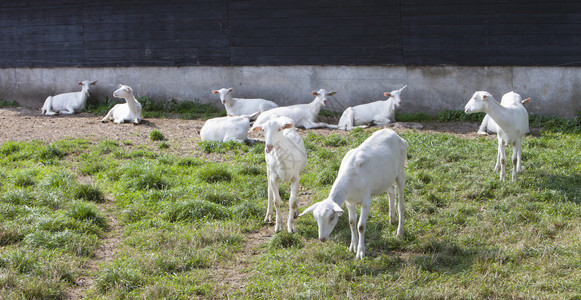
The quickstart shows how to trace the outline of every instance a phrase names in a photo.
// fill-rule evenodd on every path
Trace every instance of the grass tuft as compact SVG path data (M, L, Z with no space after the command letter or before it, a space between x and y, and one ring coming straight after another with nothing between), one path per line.
M202 169L198 172L198 176L203 180L209 183L214 183L222 181L228 182L232 180L232 175L226 167L222 165L211 165L206 168Z
M67 216L80 221L86 221L95 225L101 228L105 228L107 225L107 221L102 215L94 204L80 201L72 203L66 212Z
M222 220L230 217L228 210L224 207L218 204L203 200L188 200L190 201L179 202L168 205L165 209L165 217L168 221L175 222L201 220Z
M281 231L272 238L269 244L270 249L274 250L278 249L293 248L303 248L305 244L304 239L300 235L296 234L289 233L286 231Z
M161 131L162 130L154 129L149 134L150 140L155 141L161 141L165 140L165 136L164 135Z

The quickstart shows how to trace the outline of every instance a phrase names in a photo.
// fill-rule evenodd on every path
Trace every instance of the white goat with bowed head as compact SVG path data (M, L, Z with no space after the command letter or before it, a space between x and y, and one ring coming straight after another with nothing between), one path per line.
M389 92L385 92L384 95L389 98L385 100L380 100L373 102L352 107L348 107L343 113L338 124L338 129L345 130L350 130L357 126L364 125L385 125L395 121L395 110L401 106L401 100L400 96L402 92L407 86L406 85L400 89Z
M276 210L276 217L275 232L279 232L282 228L280 204L281 200L279 193L279 181L291 182L291 192L289 200L289 213L287 225L289 234L296 232L295 219L298 214L298 204L297 199L298 195L300 174L305 168L307 160L307 155L303 140L296 130L292 119L285 117L281 117L264 122L261 126L254 127L254 130L264 130L265 140L265 157L267 168L268 190L268 207L264 222L271 222L273 211L272 207L274 202Z
M47 97L41 109L41 114L52 115L56 115L57 113L66 114L72 114L77 113L83 111L86 107L87 100L89 95L89 89L91 85L96 85L97 81L92 81L86 80L78 83L82 88L80 92L73 92L65 93Z
M234 116L249 115L253 114L256 112L263 112L268 110L274 108L278 107L278 105L271 101L263 99L254 99L234 98L230 95L234 88L224 88L212 91L213 94L219 94L221 102L225 107L227 113Z
M494 120L490 118L490 117L487 113L483 119L483 120L479 128L477 133L481 135L486 135L489 133L494 133L498 132L498 126ZM501 105L505 106L513 103L514 99L511 97L502 97L501 101ZM526 104L530 102L532 98L528 98L521 101L521 104ZM510 101L507 104L506 101Z
M465 107L465 112L468 114L479 112L486 112L490 117L498 126L497 136L498 142L498 150L497 161L495 167L495 171L500 171L500 180L505 181L505 169L506 161L505 146L509 145L513 146L513 157L512 155L513 166L512 181L516 181L518 172L522 170L521 161L522 139L529 130L528 117L527 111L522 104L522 99L520 95L514 92L510 92L502 96L502 103L498 103L491 94L485 91L476 91Z
M117 98L122 98L126 100L126 103L116 104L107 114L101 121L106 123L109 119L113 119L113 122L117 124L127 122L131 122L135 124L139 124L141 120L141 116L142 108L141 104L135 99L132 88L126 85L121 85L112 95Z
M248 139L248 131L250 127L250 119L255 117L261 112L257 112L251 115L219 117L207 120L204 124L200 132L201 140L204 141L214 141L225 142L229 141L244 142L253 142L253 140Z
M406 152L408 145L406 141L390 129L383 129L375 132L358 147L347 152L343 159L336 179L329 194L328 198L307 208L300 216L312 212L319 228L319 238L323 243L328 239L339 218L343 214L342 204L346 203L349 215L349 223L351 231L351 243L348 249L356 253L356 259L362 259L365 255L365 249L364 238L372 197L387 192L389 196L389 210L390 222L394 225L396 216L395 209L395 185L397 185L398 199L397 205L399 217L397 232L397 236L404 236L404 203L405 167L407 160ZM357 205L361 205L361 214L357 226Z
M278 117L283 116L287 117L293 120L295 127L303 127L307 129L322 127L332 128L336 128L336 125L331 125L324 123L315 122L316 119L322 106L327 106L327 96L332 96L336 94L336 92L328 92L324 89L320 89L318 92L313 91L312 94L315 98L311 103L305 104L300 104L275 108L262 113L258 117L253 125L253 128Z

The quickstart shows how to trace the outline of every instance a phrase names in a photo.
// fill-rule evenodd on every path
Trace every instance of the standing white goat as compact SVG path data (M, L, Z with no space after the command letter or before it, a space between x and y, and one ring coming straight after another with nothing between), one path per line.
M406 85L400 89L389 92L385 92L384 95L389 98L386 100L382 100L347 108L343 113L338 124L338 129L345 130L352 130L355 126L372 124L379 125L385 125L395 121L395 109L401 106L401 102L400 93L408 86Z
M89 95L89 89L91 85L95 85L98 81L92 81L87 80L77 83L82 86L82 90L79 92L73 92L65 93L47 97L41 109L41 114L51 115L55 115L58 113L67 114L71 114L79 112L86 108L87 99Z
M476 91L465 107L465 112L468 114L478 112L486 112L490 117L498 126L498 132L497 136L498 142L498 150L497 161L495 167L495 171L500 171L500 179L505 181L505 168L506 162L505 145L509 145L513 146L513 157L512 155L513 166L512 181L517 181L517 172L522 170L521 161L522 139L529 129L528 122L528 114L522 103L522 99L520 95L514 92L510 92L504 95L502 102L505 104L500 104L492 97L490 93L483 91Z
M234 116L245 115L250 115L256 112L263 112L268 110L274 108L278 107L278 105L271 101L263 99L254 99L232 98L231 93L233 90L233 88L225 89L227 88L223 88L219 90L213 90L212 93L219 95L222 103L225 107L227 113Z
M398 206L399 221L397 231L397 236L403 236L405 171L407 156L406 151L408 146L407 142L390 129L384 129L375 132L358 147L349 151L342 160L338 175L332 187L328 198L307 208L300 216L312 212L318 224L319 232L319 239L323 242L327 240L343 211L341 207L345 201L349 214L349 221L351 232L351 242L349 250L356 253L356 259L362 259L365 254L364 238L366 227L366 223L369 213L372 196L388 192L389 197L390 223L395 223L395 183L398 189ZM357 217L356 205L361 205L361 215L356 227Z
M267 166L268 192L268 207L264 222L271 222L273 212L272 207L273 201L276 209L276 216L275 233L282 229L280 208L281 200L279 193L279 181L291 182L291 192L289 200L288 233L296 233L295 220L298 214L298 206L297 199L299 188L300 173L304 170L307 160L307 156L303 141L301 137L296 131L292 119L285 117L280 117L275 119L267 121L260 126L255 127L254 130L264 130L265 140L265 158Z
M140 103L134 97L132 88L125 85L121 85L112 95L117 98L122 98L126 100L126 103L118 104L112 107L105 117L100 122L106 122L110 119L113 119L114 123L132 122L137 125L141 120L141 115L142 107Z
M327 96L332 96L336 94L336 92L327 92L324 88L316 92L314 91L311 93L316 97L311 103L305 104L300 104L283 107L278 107L267 111L260 114L256 120L252 128L259 126L270 120L283 116L287 117L293 120L295 127L303 127L306 129L321 127L336 128L336 125L331 125L324 123L314 122L322 106L327 106Z
M251 115L219 117L207 120L204 124L200 132L200 134L202 141L213 141L226 142L231 140L238 142L249 142L248 136L248 131L250 127L250 119L255 117L261 112L257 112Z
M494 133L498 132L498 126L495 121L491 119L489 115L487 114L484 118L479 128L477 133L481 135L486 135L489 133ZM504 97L508 94L506 94L502 97L501 101L501 105L505 106L513 103L514 101L515 100L511 97ZM521 101L521 104L526 104L530 102L532 98L528 98Z

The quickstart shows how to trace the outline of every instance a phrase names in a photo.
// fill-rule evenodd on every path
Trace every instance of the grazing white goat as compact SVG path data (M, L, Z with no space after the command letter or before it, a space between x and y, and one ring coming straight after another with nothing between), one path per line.
M389 98L386 100L382 100L347 108L343 113L338 124L338 129L345 130L352 130L355 126L372 124L379 125L385 125L395 121L395 109L401 106L401 102L400 93L408 86L406 85L400 89L389 92L385 92L384 95Z
M514 92L509 92L503 96L503 104L499 104L488 92L482 91L476 91L465 107L465 112L468 114L478 112L485 112L495 121L498 126L498 131L497 135L498 143L498 150L497 161L495 167L495 171L500 171L500 179L504 181L505 177L505 168L506 162L505 145L509 145L513 146L513 157L512 155L513 166L512 181L517 181L517 172L522 170L521 161L521 157L522 139L529 129L528 124L528 114L522 103L522 99L520 95Z
M213 141L226 142L231 140L238 142L249 142L248 135L248 131L250 127L250 119L255 117L261 112L257 112L251 115L219 117L207 120L201 130L200 134L202 141Z
M398 189L398 206L399 221L397 231L397 236L403 236L405 171L405 167L407 160L406 150L408 146L407 142L390 129L383 129L375 132L358 147L349 151L342 160L338 175L332 187L328 198L307 208L300 216L312 212L318 224L319 232L319 239L323 242L327 240L343 211L341 207L345 201L349 214L349 221L351 232L351 242L349 250L356 253L356 259L362 259L365 254L364 236L372 196L388 192L389 197L390 223L395 223L395 183ZM356 205L361 205L361 215L357 224Z
M498 126L495 121L491 119L489 115L487 114L484 118L479 128L477 133L481 135L486 135L489 133L494 133L498 132ZM509 97L504 97L508 94L506 94L502 97L501 101L501 105L506 105L511 104L514 100L513 98ZM521 104L526 104L530 102L532 98L528 98L521 101ZM504 102L509 100L509 103Z
M81 111L86 108L87 99L89 95L89 89L91 85L95 85L98 81L92 81L87 80L77 83L82 86L82 90L79 92L73 92L65 93L47 97L41 109L41 114L52 115L56 115L57 113L68 114L73 114Z
M223 88L219 90L213 90L212 93L219 95L222 103L225 107L227 113L234 116L245 115L250 115L256 112L263 112L268 110L274 108L278 107L278 105L271 101L263 99L254 99L232 98L231 93L233 90L233 88L225 89L227 88Z
M317 92L313 91L312 94L316 97L311 103L305 104L300 104L275 108L260 114L253 125L252 129L268 121L276 118L282 116L292 119L296 127L303 127L306 129L321 127L336 128L336 125L331 125L324 123L314 122L322 106L327 105L327 96L331 96L336 94L336 92L328 92L324 89L321 89Z
M124 98L126 101L126 103L116 104L100 122L106 122L110 119L113 119L114 123L132 122L137 125L141 120L141 115L142 107L140 103L134 97L132 88L125 85L121 85L113 94L114 97L119 98Z
M299 188L300 173L304 170L307 160L307 156L303 141L301 137L296 131L292 119L285 117L281 117L268 121L259 126L255 127L254 130L264 130L265 140L265 158L267 166L268 192L268 207L264 222L271 222L273 211L272 207L273 201L276 209L276 216L275 233L282 229L280 208L281 200L279 193L279 181L291 182L291 192L289 200L289 215L287 224L289 233L293 233L296 231L295 220L298 214L298 206L297 199Z

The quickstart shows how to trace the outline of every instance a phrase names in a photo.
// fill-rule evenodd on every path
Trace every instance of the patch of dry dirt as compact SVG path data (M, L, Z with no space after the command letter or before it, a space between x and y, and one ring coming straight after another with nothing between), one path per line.
M186 154L191 153L199 139L199 132L205 121L199 120L165 119L146 119L139 125L128 124L100 123L101 117L86 113L71 115L47 116L41 115L38 109L18 107L19 108L0 108L0 144L9 141L28 141L37 140L50 143L59 140L80 138L94 141L107 140L130 141L134 144L150 144L149 133L155 129L160 130L164 135L176 152ZM476 132L479 124L471 122L449 122L411 123L397 122L388 126L396 131L416 130L421 131L446 132L468 138L474 138L478 136ZM346 134L345 131L322 129L312 129L316 134L327 135L333 133ZM337 120L333 118L327 118L322 121L336 124ZM301 135L306 135L307 130L299 129ZM259 133L251 133L251 137L260 137Z

